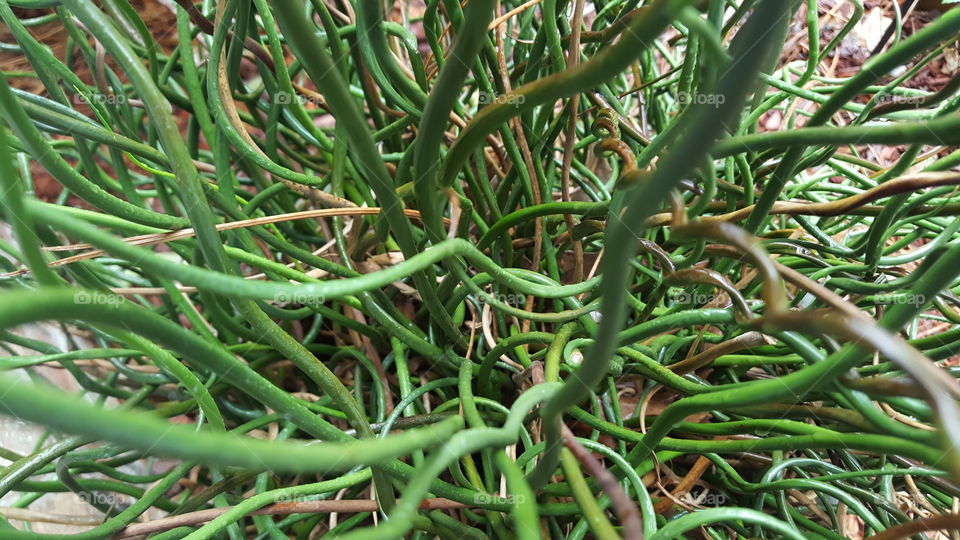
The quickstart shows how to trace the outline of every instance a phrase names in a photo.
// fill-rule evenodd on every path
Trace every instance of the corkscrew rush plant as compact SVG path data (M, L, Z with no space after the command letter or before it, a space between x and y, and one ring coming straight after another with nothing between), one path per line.
M860 65L848 56L869 13L883 13L877 2L858 0L447 1L243 0L161 3L120 0L0 0L0 54L24 60L0 75L0 206L7 233L0 242L0 413L40 427L38 437L24 427L17 441L0 437L0 538L651 538L946 538L960 532L960 219L960 79L955 66L960 8L921 18L896 11L892 42ZM62 339L37 340L36 328L54 329Z

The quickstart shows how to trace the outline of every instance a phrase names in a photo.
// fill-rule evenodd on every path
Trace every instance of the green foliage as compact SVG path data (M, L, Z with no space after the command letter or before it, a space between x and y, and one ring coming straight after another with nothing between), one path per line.
M44 425L59 437L25 456L0 448L11 464L0 470L0 495L21 494L12 507L29 508L40 492L71 492L106 516L80 538L105 538L157 533L157 538L471 537L692 538L698 529L714 537L839 538L848 525L839 503L872 533L898 538L960 523L950 512L960 492L960 392L954 369L936 364L960 351L960 226L958 77L933 91L907 88L960 34L960 8L947 13L876 55L847 78L833 75L843 45L864 14L861 0L840 23L813 0L655 0L648 2L431 2L386 10L383 3L280 0L178 2L172 49L127 0L0 0L0 16L33 71L0 76L0 203L16 244L2 243L0 367L26 376L0 375L0 404L6 414ZM67 350L12 333L18 326L56 320L70 336ZM62 55L37 40L38 28L55 21L69 36ZM62 367L80 384L77 396L51 385L41 365ZM42 538L31 526L2 520L1 538ZM60 188L54 201L33 196L52 178ZM168 512L172 519L137 523L151 508ZM42 94L19 90L22 76L42 85ZM645 475L660 466L673 472L652 485ZM932 510L944 514L934 526L914 519ZM155 458L173 458L173 468L153 468Z

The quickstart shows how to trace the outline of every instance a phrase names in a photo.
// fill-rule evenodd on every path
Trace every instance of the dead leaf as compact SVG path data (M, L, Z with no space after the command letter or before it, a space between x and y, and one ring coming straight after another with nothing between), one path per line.
M878 45L886 29L891 23L892 19L884 15L884 11L879 7L875 7L855 25L852 33L860 40L867 50L873 51Z
M946 47L943 52L944 62L941 68L942 72L947 75L955 75L960 67L960 50L955 47Z

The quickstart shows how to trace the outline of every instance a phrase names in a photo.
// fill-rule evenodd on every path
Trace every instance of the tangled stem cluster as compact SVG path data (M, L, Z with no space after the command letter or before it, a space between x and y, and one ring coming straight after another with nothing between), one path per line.
M957 42L960 7L907 35L898 15L894 42L847 77L835 76L835 63L864 14L863 1L737 0L414 2L391 7L369 0L178 0L166 34L148 26L129 0L0 0L0 15L13 41L2 46L26 58L32 70L0 76L0 203L16 243L1 243L0 366L0 395L2 413L43 425L56 434L25 455L1 447L0 496L18 494L0 512L0 538L60 538L41 524L84 525L76 538L380 538L404 536L454 538L847 538L900 538L960 526L960 388L948 361L960 351L960 223L959 78L936 89L910 89L908 84ZM104 516L92 522L31 507L47 492L71 493ZM40 321L58 321L67 337L66 348L24 337L16 329ZM38 40L44 25L59 25L69 36L58 53ZM81 395L48 384L53 370L66 370ZM32 195L51 177L59 187L52 199ZM24 78L40 83L42 93L20 90Z

